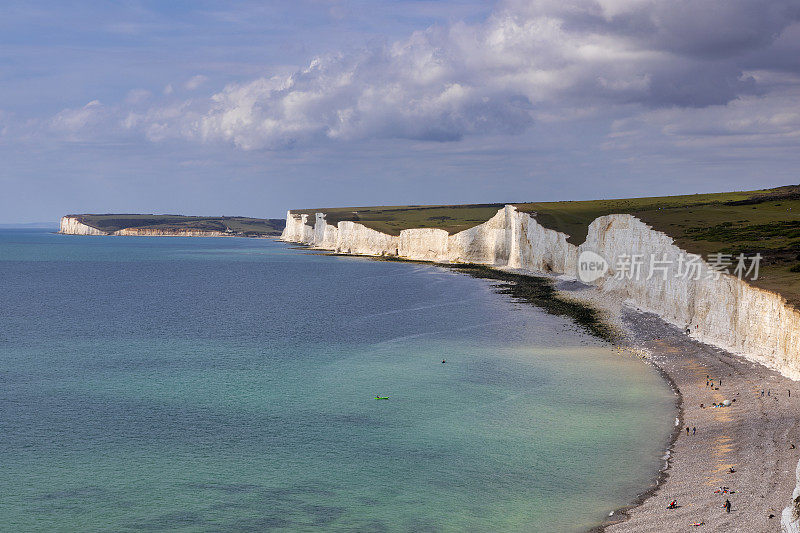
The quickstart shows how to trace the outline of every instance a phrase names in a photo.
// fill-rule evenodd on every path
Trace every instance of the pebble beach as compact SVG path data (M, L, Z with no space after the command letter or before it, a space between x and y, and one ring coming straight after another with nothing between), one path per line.
M620 299L574 283L559 282L561 293L601 310L608 323L619 331L621 354L640 357L660 369L676 390L679 407L673 442L665 454L665 468L656 484L643 494L631 507L614 511L600 530L609 533L688 531L716 531L779 532L782 509L789 503L795 484L795 471L800 455L800 389L795 382L770 369L741 357L691 339L685 332L653 315L628 306ZM731 502L730 513L723 507L727 499ZM712 407L728 400L730 407ZM667 509L675 499L678 507Z

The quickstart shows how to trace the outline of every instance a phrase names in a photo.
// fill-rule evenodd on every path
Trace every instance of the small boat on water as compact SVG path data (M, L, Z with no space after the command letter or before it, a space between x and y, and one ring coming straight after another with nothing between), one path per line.
M386 397L376 396L375 399L378 400L388 400L389 398L390 397Z

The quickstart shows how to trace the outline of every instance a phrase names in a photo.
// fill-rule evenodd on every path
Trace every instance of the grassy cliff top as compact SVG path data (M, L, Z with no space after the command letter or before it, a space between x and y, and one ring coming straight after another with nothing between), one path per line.
M327 223L334 225L341 221L354 221L381 232L397 236L403 229L418 228L435 228L444 229L453 234L483 223L497 213L505 204L432 205L387 206L371 207L353 207L314 209L292 210L293 214L308 214L312 216L319 211L325 213Z
M76 217L81 223L103 231L110 232L131 228L142 228L162 230L201 230L226 232L244 236L256 237L261 236L279 236L285 225L285 219L263 219L244 217L211 217L172 215L134 214L78 214L69 216Z
M753 285L781 293L793 304L800 307L800 184L762 190L660 197L582 201L542 202L512 204L521 211L530 213L542 226L568 234L568 241L577 245L585 240L589 224L599 216L620 213L631 214L675 239L677 245L690 252L705 255L716 252L729 253L762 254L761 277ZM292 213L307 213L324 212L329 223L335 224L342 220L353 220L373 229L394 235L405 229L423 227L442 228L452 234L482 223L492 217L505 204L475 204L452 206L395 206L299 210Z

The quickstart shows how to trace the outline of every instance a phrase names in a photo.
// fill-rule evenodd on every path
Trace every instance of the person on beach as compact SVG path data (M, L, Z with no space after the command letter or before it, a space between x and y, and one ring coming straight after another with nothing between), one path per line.
M677 508L677 500L673 500L669 505L667 508L668 509L673 509Z
M696 432L696 427L692 427L692 435L694 436Z
M686 429L686 433L688 437L690 429L687 425Z
M730 513L731 509L731 503L727 498L723 507L725 508L727 513Z

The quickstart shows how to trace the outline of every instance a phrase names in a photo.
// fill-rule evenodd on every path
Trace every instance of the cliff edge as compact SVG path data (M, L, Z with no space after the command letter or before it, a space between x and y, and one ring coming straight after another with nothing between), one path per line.
M65 216L60 218L60 226L59 233L63 234L80 235L109 235L109 233L87 225L83 223L75 216Z

